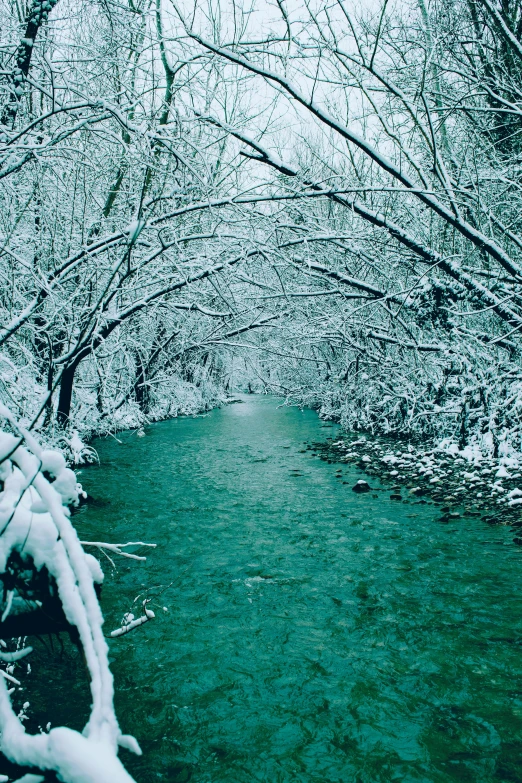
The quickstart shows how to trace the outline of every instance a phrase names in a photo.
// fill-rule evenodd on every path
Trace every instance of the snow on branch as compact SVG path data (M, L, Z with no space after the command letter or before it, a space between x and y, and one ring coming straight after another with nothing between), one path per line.
M93 583L104 578L96 559L85 553L70 519L69 504L78 502L78 487L74 472L66 467L65 459L57 452L42 449L34 437L20 426L6 407L0 404L0 416L8 422L14 435L0 429L0 479L3 483L3 490L0 494L0 574L5 572L9 556L15 552L23 559L32 560L36 569L46 568L56 582L58 593L67 621L77 628L90 675L92 703L90 718L82 734L65 727L54 728L47 734L29 735L12 707L5 681L15 679L2 671L0 679L0 750L14 763L44 771L53 769L64 783L133 783L117 756L118 746L123 746L141 755L138 743L133 737L122 735L113 706L113 680L108 663L108 649L102 630L103 620ZM51 483L43 475L48 472L55 479ZM7 660L7 654L2 653L2 659Z

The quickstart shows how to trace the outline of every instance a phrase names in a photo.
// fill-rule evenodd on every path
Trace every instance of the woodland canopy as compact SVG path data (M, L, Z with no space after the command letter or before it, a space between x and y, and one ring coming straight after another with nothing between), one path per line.
M318 406L350 427L374 431L485 440L494 451L503 439L520 449L520 353L522 258L520 192L522 109L522 10L517 0L412 0L408 2L228 2L69 0L4 1L1 6L0 35L0 395L22 422L54 435L73 428L82 437L219 403L231 385L274 391L297 403Z

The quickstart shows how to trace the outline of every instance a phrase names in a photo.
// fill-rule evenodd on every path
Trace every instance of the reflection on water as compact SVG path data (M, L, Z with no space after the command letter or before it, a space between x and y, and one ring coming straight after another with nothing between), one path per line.
M153 425L142 439L131 433L96 442L102 465L83 470L82 481L97 502L75 517L83 538L114 541L141 540L159 543L145 564L119 559L114 573L107 560L103 602L107 631L117 627L125 610L143 588L172 583L154 608L158 619L110 644L117 689L117 709L123 731L136 735L145 753L140 760L125 753L125 762L140 783L217 783L286 782L351 783L468 781L472 783L522 781L522 625L519 597L522 591L521 553L506 530L466 518L442 526L433 507L392 502L387 492L359 496L351 491L357 468L343 467L344 485L332 466L304 451L306 442L323 439L338 429L322 425L313 412L281 407L274 398L244 397L245 401L196 419L185 418Z

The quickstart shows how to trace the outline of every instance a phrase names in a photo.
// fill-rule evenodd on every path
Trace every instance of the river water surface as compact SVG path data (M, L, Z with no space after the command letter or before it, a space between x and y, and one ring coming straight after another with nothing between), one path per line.
M140 759L121 752L138 783L291 783L412 783L522 781L522 553L507 529L464 518L442 526L435 506L390 501L388 489L360 496L350 488L361 475L354 466L343 466L342 479L334 474L339 466L319 460L305 444L339 434L336 425L324 425L312 411L283 407L272 397L246 396L243 401L198 418L183 418L152 425L141 438L131 432L94 443L102 464L83 470L81 480L95 501L75 517L82 539L121 542L139 540L158 543L144 564L118 558L115 572L107 560L102 602L108 632L117 626L137 595L158 585L171 587L153 589L155 620L110 643L118 713L123 732L135 734L145 753Z

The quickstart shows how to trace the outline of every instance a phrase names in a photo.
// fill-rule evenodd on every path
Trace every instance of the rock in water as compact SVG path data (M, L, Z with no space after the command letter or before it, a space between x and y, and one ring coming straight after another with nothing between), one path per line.
M369 492L371 488L370 487L368 483L364 480L359 480L352 488L353 491L358 493Z

